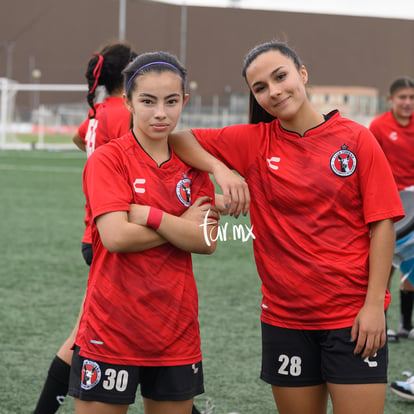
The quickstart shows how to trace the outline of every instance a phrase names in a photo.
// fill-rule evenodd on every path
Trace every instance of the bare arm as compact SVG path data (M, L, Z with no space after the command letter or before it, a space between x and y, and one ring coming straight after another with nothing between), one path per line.
M196 253L209 254L213 253L217 242L212 242L211 238L215 240L215 236L217 229L217 221L211 218L218 218L217 209L206 201L211 200L207 197L200 197L180 218L164 212L160 226L156 231L146 226L150 206L131 205L130 213L123 211L113 212L101 215L96 220L98 229L103 245L111 252L137 252L156 247L168 241L180 249ZM212 236L207 242L205 237L206 233L210 235L210 231ZM207 225L203 226L207 221Z
M77 147L83 151L86 151L86 145L85 143L78 133L77 132L73 135L72 140Z
M203 171L212 173L217 183L223 191L223 203L226 208L229 207L228 213L233 213L237 217L242 213L247 214L250 203L250 197L247 184L237 175L228 168L220 161L203 149L194 136L191 131L180 131L174 133L169 136L169 141L173 148L175 153L186 163Z
M367 292L365 302L354 322L351 333L352 339L357 341L354 352L357 354L362 352L362 357L372 356L376 353L378 349L384 346L386 341L386 332L384 308L384 302L393 256L395 241L395 233L392 219L386 219L371 224L371 236L369 262L369 278Z

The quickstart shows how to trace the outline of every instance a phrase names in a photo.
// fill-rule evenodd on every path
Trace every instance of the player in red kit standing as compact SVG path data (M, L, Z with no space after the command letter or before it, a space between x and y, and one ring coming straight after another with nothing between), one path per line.
M136 55L129 45L124 43L114 43L105 46L98 52L92 56L88 62L85 74L88 85L87 101L91 109L86 120L81 124L73 137L73 142L82 150L87 152L87 156L91 155L95 148L123 135L130 129L130 121L131 115L123 100L123 94L124 88L122 71L126 66ZM82 308L75 326L71 333L61 346L51 363L45 383L33 414L54 414L63 403L68 389L71 360L73 352L71 348L75 339ZM87 214L87 208L85 208L85 228L82 240L82 256L89 267L93 258L91 228ZM103 102L96 103L96 91L99 86L104 87L107 95Z
M85 151L88 158L95 149L109 142L113 139L120 137L129 131L131 124L131 115L123 100L124 85L122 70L138 55L127 45L119 44L105 46L99 53L93 55L88 64L86 75L89 89L87 99L90 109L87 119L79 126L78 131L73 137L73 141L81 150ZM86 263L90 266L92 259L92 245L91 228L87 214L85 220L85 229L82 241L82 252ZM107 95L103 102L95 102L96 91L98 86L104 86ZM88 209L85 207L86 215Z
M116 414L126 413L130 404L134 402L137 388L140 384L146 414L191 414L194 396L203 392L203 377L198 319L198 299L191 261L191 252L209 254L215 250L215 242L204 239L205 226L213 241L219 212L211 203L214 198L214 187L208 175L188 166L177 158L168 145L168 136L176 126L183 107L188 97L185 93L186 71L174 56L164 52L139 55L124 71L126 84L124 99L133 117L133 128L128 134L97 149L86 162L84 173L84 190L91 219L94 257L91 266L83 312L76 340L70 380L69 394L75 397L75 412L79 414L96 412ZM130 211L130 204L135 204L134 212Z
M407 77L403 77L395 80L390 86L388 99L391 105L391 109L377 117L370 124L369 128L377 139L383 150L390 164L399 191L408 189L414 192L414 80ZM414 331L412 322L412 318L414 299L414 289L411 283L407 280L402 282L400 286L400 305L401 323L397 333L398 337L407 337L414 340ZM389 330L390 339L395 337L395 332Z
M261 378L272 386L273 395L280 414L322 414L327 412L327 402L330 395L335 414L356 413L379 414L383 412L387 379L387 348L384 310L390 301L387 285L395 239L393 222L405 215L390 168L382 150L368 129L342 117L337 110L323 116L311 106L306 93L308 74L295 52L285 44L277 41L259 45L250 51L245 60L243 74L250 90L250 125L237 125L219 129L185 131L172 134L170 140L176 153L185 161L198 168L211 172L222 189L226 202L231 196L230 213L245 213L251 197L250 214L256 237L253 242L256 264L262 283L262 363ZM236 170L247 182L243 182L230 169Z
M374 119L369 126L370 131L374 134L389 161L398 189L403 190L414 185L414 119L413 115L414 111L414 80L406 77L397 79L391 84L388 98L392 108Z

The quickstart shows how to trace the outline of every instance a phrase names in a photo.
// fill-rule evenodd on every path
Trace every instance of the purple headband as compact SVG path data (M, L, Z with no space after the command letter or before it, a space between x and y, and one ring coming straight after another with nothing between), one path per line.
M142 66L135 71L128 81L126 87L126 93L128 93L134 79L138 74L146 68L155 65L163 65L168 67L172 69L179 74L182 79L184 80L184 75L182 71L174 65L167 62L159 61L155 61L157 62L151 62Z

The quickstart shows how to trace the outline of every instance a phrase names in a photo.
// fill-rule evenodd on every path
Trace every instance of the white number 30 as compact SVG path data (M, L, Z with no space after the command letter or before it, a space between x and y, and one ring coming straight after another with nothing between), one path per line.
M107 390L111 390L115 388L117 392L122 392L126 390L128 383L128 372L124 370L120 370L118 373L116 370L108 368L105 372L106 379L103 383L103 388Z
M282 375L300 376L301 374L301 358L297 356L293 356L290 358L286 355L285 354L281 354L278 359L279 362L281 362L280 369L279 367L278 373Z

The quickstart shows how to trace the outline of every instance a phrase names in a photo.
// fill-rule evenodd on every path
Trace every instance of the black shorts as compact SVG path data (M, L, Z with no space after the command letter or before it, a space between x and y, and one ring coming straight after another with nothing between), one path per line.
M388 347L386 345L378 351L375 357L363 358L359 355L354 355L355 342L351 342L351 328L324 330L298 330L277 327L262 323L262 360L261 379L275 386L292 387L297 387L317 385L327 382L339 384L354 384L387 383Z
M92 244L82 242L81 249L82 255L87 265L90 266L92 262L93 256L93 249Z
M95 401L114 404L134 404L137 388L141 385L141 396L157 401L186 401L204 392L202 362L180 366L157 367L135 366L130 366L111 364L85 358L79 355L79 347L75 346L71 368L68 395L86 401Z

